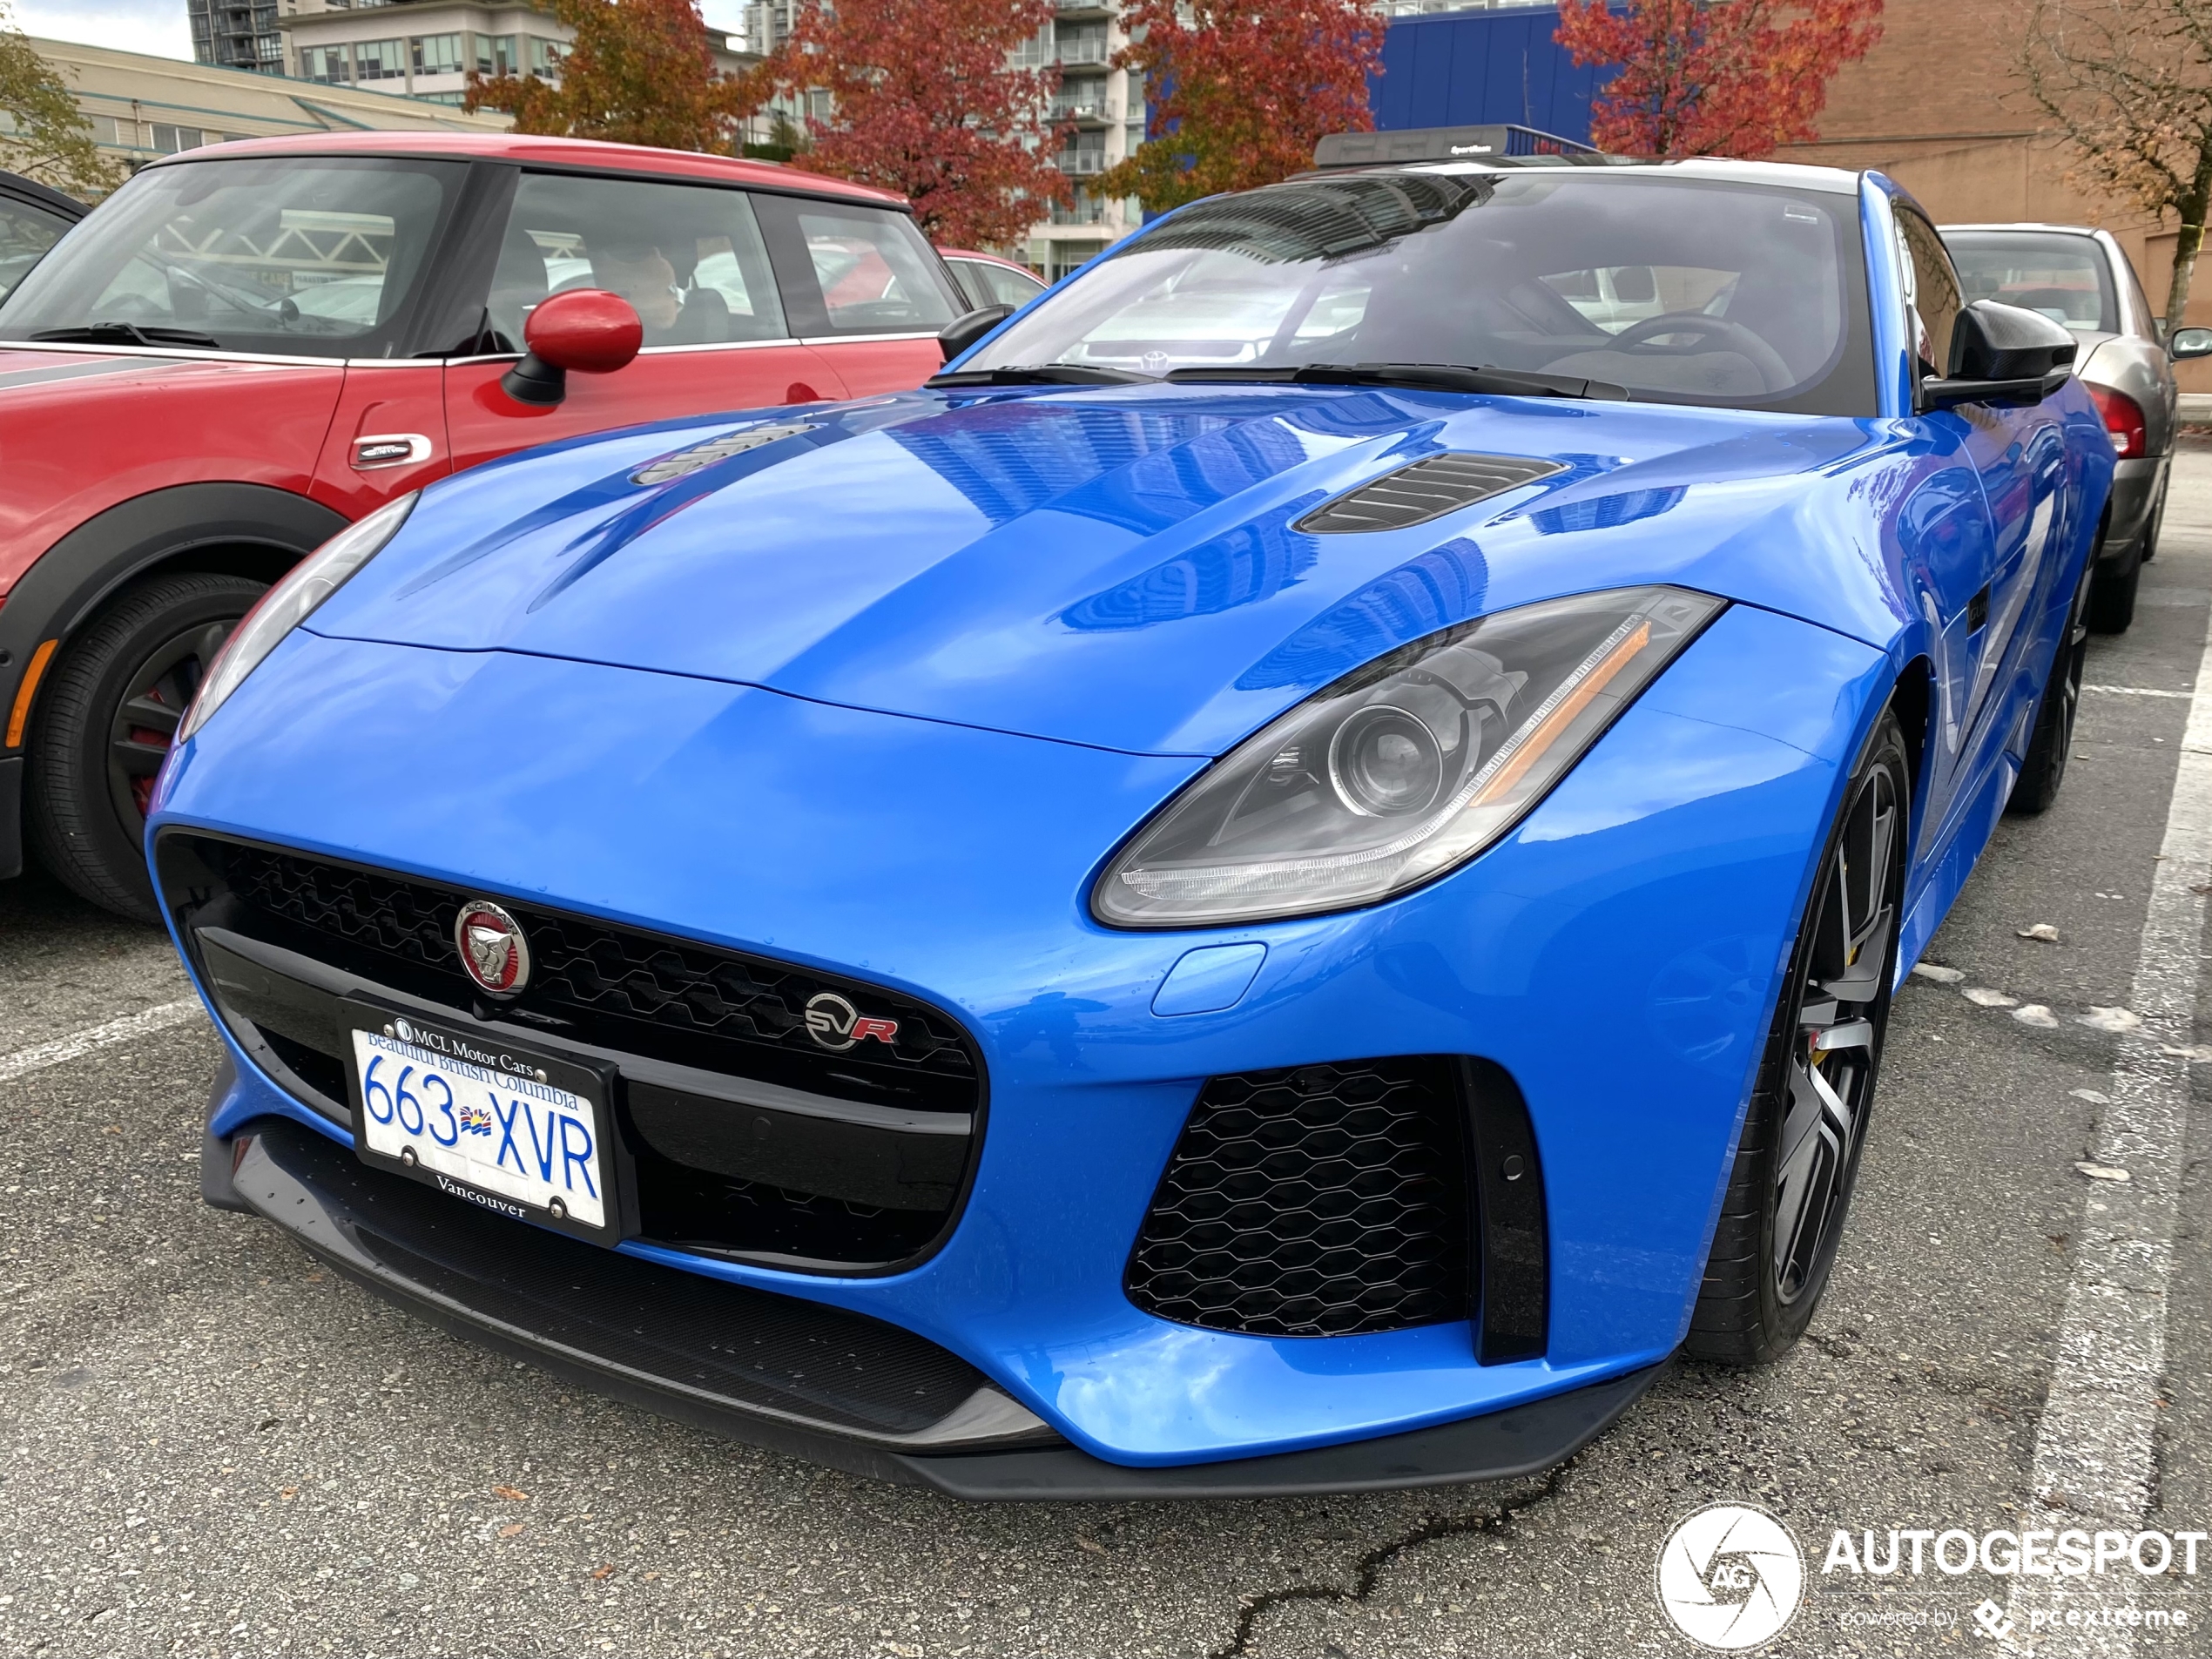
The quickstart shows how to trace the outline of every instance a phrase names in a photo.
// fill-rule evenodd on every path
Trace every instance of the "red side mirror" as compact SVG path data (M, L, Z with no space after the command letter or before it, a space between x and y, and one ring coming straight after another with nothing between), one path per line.
M536 405L556 405L565 398L568 371L603 374L619 370L635 359L643 344L643 324L635 308L620 296L606 291L581 288L550 296L530 311L524 330L526 355L501 379L502 388L517 401Z

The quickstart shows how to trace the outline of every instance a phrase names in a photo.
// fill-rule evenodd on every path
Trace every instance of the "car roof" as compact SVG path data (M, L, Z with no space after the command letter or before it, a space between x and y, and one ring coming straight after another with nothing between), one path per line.
M2098 234L2094 227L2037 222L1999 222L1947 223L1939 226L1939 232L1947 234L1955 232L1982 233L2016 233L2039 235L2059 234L2094 238Z
M149 165L162 167L210 159L262 156L370 156L461 158L652 174L843 198L906 208L908 204L898 195L771 162L595 140L525 134L368 131L356 132L293 135L240 140L179 152Z
M1644 160L1613 157L1580 158L1532 156L1466 160L1387 164L1313 170L1297 175L1301 181L1366 174L1492 174L1507 168L1515 172L1555 171L1623 179L1700 179L1721 182L1751 183L1856 196L1862 175L1851 170L1799 164L1699 158L1674 160Z
M33 179L10 172L0 172L0 192L14 196L74 220L84 218L91 210L86 204Z
M991 264L1034 276L1028 267L1001 256L978 251L943 246L939 246L937 250L941 256L947 259L960 259Z

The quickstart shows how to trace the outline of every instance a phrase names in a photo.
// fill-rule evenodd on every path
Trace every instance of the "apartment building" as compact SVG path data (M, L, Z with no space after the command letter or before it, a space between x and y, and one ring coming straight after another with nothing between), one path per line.
M69 42L34 37L31 46L60 75L89 123L100 152L132 170L158 157L235 138L371 129L465 132L504 132L510 123L503 114L475 114L409 99L290 80L278 74L206 64Z
M282 39L277 27L279 0L187 0L188 18L196 61L201 64L280 75L284 71Z
M286 72L308 82L404 95L445 105L461 105L471 70L489 77L511 73L556 81L572 32L529 0L273 0L280 9L276 26L283 40ZM733 71L756 61L718 35L711 35L718 68Z

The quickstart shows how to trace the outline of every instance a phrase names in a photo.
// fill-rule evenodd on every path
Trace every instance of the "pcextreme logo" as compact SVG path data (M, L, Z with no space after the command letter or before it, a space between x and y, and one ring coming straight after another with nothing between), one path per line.
M1802 1602L1804 1559L1793 1536L1781 1521L1764 1509L1737 1503L1710 1505L1679 1523L1662 1546L1656 1572L1656 1592L1661 1606L1678 1630L1703 1647L1722 1652L1748 1649L1768 1642L1787 1628Z

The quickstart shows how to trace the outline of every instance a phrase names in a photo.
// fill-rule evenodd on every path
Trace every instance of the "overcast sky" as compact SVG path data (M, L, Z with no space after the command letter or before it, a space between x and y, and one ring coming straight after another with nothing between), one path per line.
M185 0L10 0L17 24L29 35L101 45L115 49L190 59L192 56ZM743 0L707 0L702 10L711 26L727 30L740 27Z

